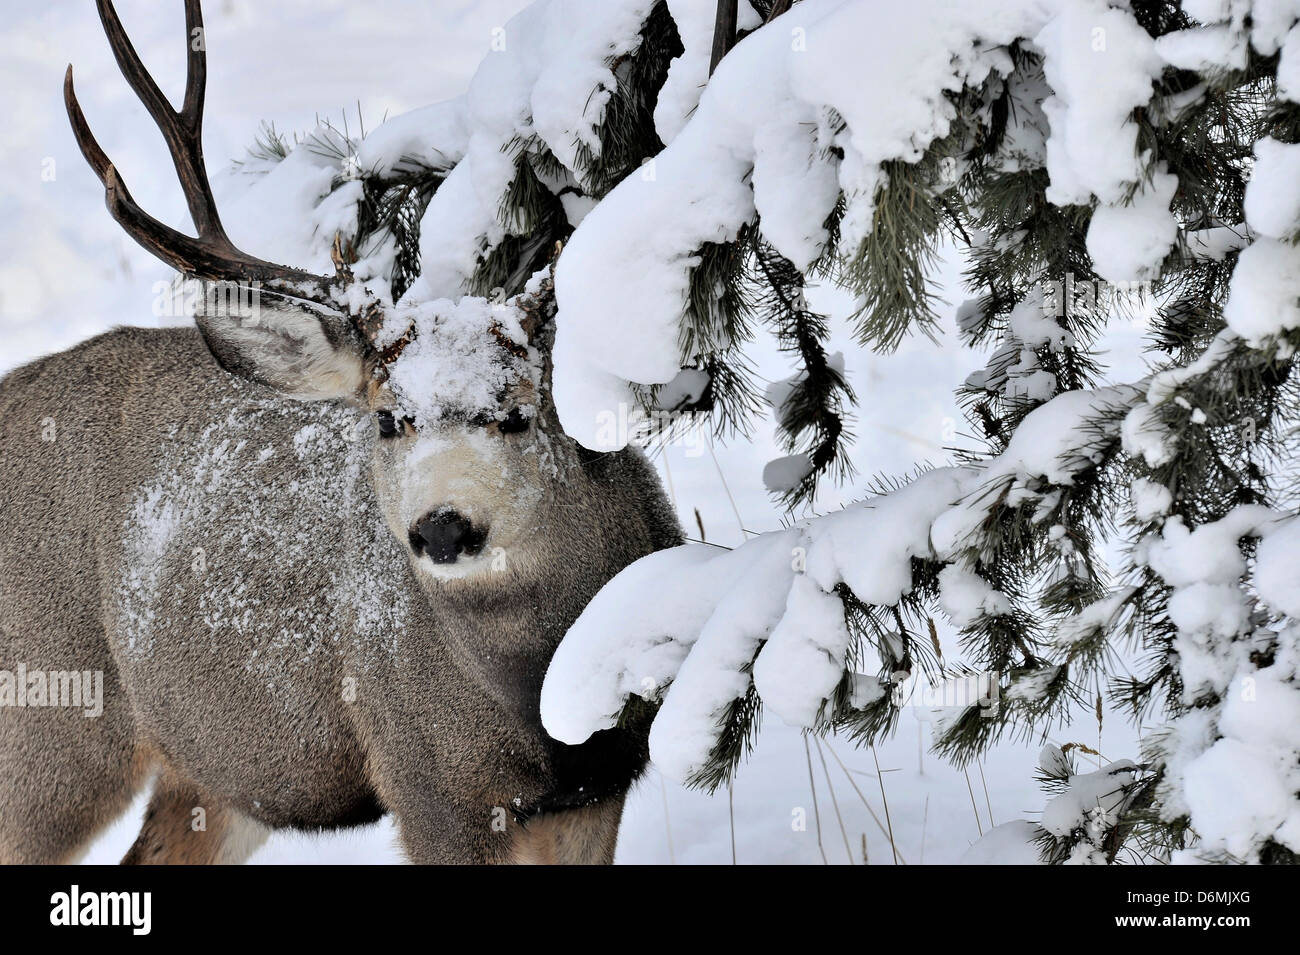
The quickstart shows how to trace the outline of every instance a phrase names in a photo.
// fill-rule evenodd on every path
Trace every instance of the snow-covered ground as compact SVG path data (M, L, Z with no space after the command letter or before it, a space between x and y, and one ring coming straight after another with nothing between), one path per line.
M13 14L0 43L3 125L0 167L0 371L119 324L155 324L153 287L168 271L124 236L103 210L102 189L78 154L61 105L62 73L71 60L87 117L142 206L183 224L183 202L160 138L117 72L91 5L83 0L53 0ZM926 754L930 727L908 713L896 737L872 752L839 740L807 752L802 735L769 716L753 759L742 768L730 799L685 790L651 772L630 799L619 849L620 862L730 862L734 837L736 861L805 863L863 861L863 839L871 864L893 862L887 828L906 862L954 862L990 824L1035 817L1045 801L1032 780L1038 743L1003 745L967 775ZM362 5L338 0L216 0L207 4L209 67L205 149L219 198L239 192L238 173L230 171L265 119L284 132L308 130L318 114L356 130L358 111L369 129L384 117L460 93L498 28L525 0L376 0ZM948 262L938 280L948 302L941 345L916 337L888 356L862 352L841 320L833 346L845 352L849 379L862 400L855 426L858 485L823 491L819 511L852 501L870 476L910 471L917 462L945 462L948 447L970 444L952 389L984 361L956 341L953 313L963 299L957 263ZM696 513L710 541L734 546L745 534L780 527L785 516L762 487L762 466L782 453L762 423L751 437L715 447L670 447L656 460L689 534L698 534ZM254 862L399 862L390 823L320 838L279 834L257 853ZM119 10L143 57L173 96L182 88L184 31L179 3L123 0ZM1052 735L1055 742L1087 742L1112 760L1135 755L1135 733L1117 716L1108 715L1100 736L1094 720ZM133 839L144 803L139 799L131 812L96 843L87 861L115 862ZM1123 326L1110 341L1121 381L1140 371L1139 327ZM754 355L758 372L771 381L791 374L782 357L771 347ZM843 319L848 302L831 290L813 302ZM951 629L940 627L947 653L956 655Z

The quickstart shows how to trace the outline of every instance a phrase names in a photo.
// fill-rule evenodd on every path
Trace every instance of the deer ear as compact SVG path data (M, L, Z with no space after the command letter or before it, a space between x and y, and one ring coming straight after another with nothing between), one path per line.
M276 299L268 301L265 297L248 308L202 307L194 318L215 360L229 373L273 388L291 397L307 400L320 400L352 397L363 387L366 377L361 345L355 332L346 320L298 301Z

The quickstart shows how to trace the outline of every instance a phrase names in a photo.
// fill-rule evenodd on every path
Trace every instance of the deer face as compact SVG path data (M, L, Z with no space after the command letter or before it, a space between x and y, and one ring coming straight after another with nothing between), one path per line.
M445 300L388 314L383 325L406 329L399 347L383 348L361 339L351 322L304 304L265 296L243 313L224 309L203 311L195 318L213 354L227 371L301 400L343 400L363 413L356 430L372 439L371 481L377 502L390 531L408 549L413 568L424 577L446 581L473 576L517 555L537 531L560 470L542 390L546 346L529 345L530 316L515 303L493 304L481 299Z
M471 574L523 546L535 531L546 500L545 488L556 472L541 395L544 350L531 346L521 320L528 316L512 304L496 305L477 298L454 303L443 301L421 307L407 325L410 342L385 367L387 378L371 397L377 436L372 472L376 494L391 530L409 544L417 571L443 579Z
M534 531L544 498L542 461L547 457L546 438L533 430L530 413L512 409L504 420L466 419L458 415L441 418L404 416L386 409L376 413L377 435L371 473L375 491L389 529L410 545L412 563L420 573L440 578L459 577L479 570L527 541L530 531Z

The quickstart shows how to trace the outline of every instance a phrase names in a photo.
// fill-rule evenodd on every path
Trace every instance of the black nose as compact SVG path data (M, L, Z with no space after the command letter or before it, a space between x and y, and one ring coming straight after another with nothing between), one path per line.
M410 544L417 554L423 553L435 562L447 564L455 562L460 554L475 555L481 551L486 535L481 529L474 527L470 521L454 511L443 509L434 512L417 522L410 532Z

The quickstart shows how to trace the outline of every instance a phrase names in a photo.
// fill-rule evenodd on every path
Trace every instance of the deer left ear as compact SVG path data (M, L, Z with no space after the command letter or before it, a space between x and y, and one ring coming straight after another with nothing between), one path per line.
M216 361L229 373L265 385L292 397L305 400L322 400L352 397L360 391L366 380L363 352L358 336L347 320L298 301L276 299L270 302L263 300L250 308L203 308L196 316L197 325Z

